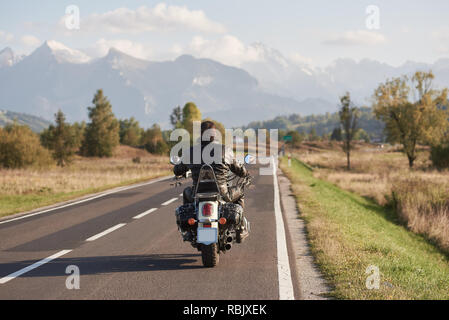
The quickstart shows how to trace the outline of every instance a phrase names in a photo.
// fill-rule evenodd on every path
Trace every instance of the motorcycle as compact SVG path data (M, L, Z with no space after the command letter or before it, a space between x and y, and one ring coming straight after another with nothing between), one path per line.
M234 243L240 243L248 236L250 229L250 223L243 214L243 208L238 204L225 202L220 193L216 177L212 166L205 164L201 168L198 178L198 182L193 193L194 202L184 204L178 207L175 212L176 220L178 227L184 241L190 242L192 246L202 253L202 262L205 267L214 267L218 264L220 253L225 253L231 249ZM233 175L228 178L228 185L236 184L240 184L244 186L249 186L253 178L249 175L245 177L237 177ZM187 176L182 177L175 177L175 186L180 185L179 179L187 178ZM251 155L245 156L245 163L251 163L252 159ZM179 158L169 159L172 164L179 162Z

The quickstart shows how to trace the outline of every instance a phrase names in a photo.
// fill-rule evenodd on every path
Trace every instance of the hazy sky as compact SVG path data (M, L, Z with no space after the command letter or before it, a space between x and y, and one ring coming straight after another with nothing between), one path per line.
M171 59L182 53L213 58L225 63L236 65L248 60L257 59L257 52L251 44L259 42L278 50L285 56L297 61L305 61L315 66L325 66L337 58L374 59L397 66L409 60L430 63L442 57L449 57L449 0L421 1L381 1L347 0L343 1L255 0L236 0L216 1L208 0L180 1L128 1L112 0L106 1L16 0L0 2L0 49L7 46L20 53L29 53L46 40L55 40L69 47L83 50L91 56L103 56L111 46L139 57L157 60ZM69 31L65 25L67 5L76 5L80 11L80 29ZM379 29L368 29L366 22L369 17L365 10L371 5L377 6L379 10ZM375 19L372 15L371 26Z

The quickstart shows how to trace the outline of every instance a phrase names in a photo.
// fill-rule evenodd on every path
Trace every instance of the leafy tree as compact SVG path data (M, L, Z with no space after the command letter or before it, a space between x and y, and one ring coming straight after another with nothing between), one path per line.
M304 138L305 137L298 132L299 131L292 130L287 132L287 135L292 137L292 139L291 143L292 147L297 147L303 142Z
M84 138L85 134L86 126L85 120L80 123L76 122L72 124L71 129L73 130L74 138L75 141L74 142L77 150L79 150L81 147L83 143Z
M341 141L343 140L342 137L342 132L340 127L336 128L334 128L330 137L331 140L337 141Z
M192 144L193 142L193 121L201 121L202 117L201 113L197 106L192 102L187 102L182 111L182 120L181 127L185 129L189 132L190 136L190 140Z
M126 145L132 146L135 147L139 145L143 130L141 128L138 121L135 120L133 116L129 119L119 120L119 127L120 143Z
M148 152L155 154L168 154L169 150L169 146L163 137L163 134L160 128L156 123L150 128L148 129L142 134L141 143Z
M170 116L170 121L174 129L175 128L179 128L181 125L182 121L182 117L183 113L181 107L179 106L175 108L174 108L172 113Z
M366 143L370 143L370 137L368 133L364 130L363 129L359 129L356 134L354 139L357 140L362 140Z
M52 164L52 158L48 150L42 146L39 140L39 136L32 131L28 126L12 123L14 124L8 124L4 129L0 128L0 166L6 168L23 168L31 166L42 167Z
M350 155L352 148L352 142L354 137L358 130L358 110L351 101L349 92L340 98L341 104L341 108L339 112L340 119L340 123L343 130L343 137L342 135L343 143L343 150L346 154L347 158L347 169L351 170Z
M182 127L188 131L192 138L193 130L193 121L201 121L202 117L201 113L197 106L192 102L188 102L184 107L183 109L182 116Z
M100 89L96 93L92 102L94 106L88 108L91 122L87 124L84 141L82 147L82 153L87 156L106 157L111 157L116 146L118 146L120 138L119 133L119 124L112 111L111 105L107 98L103 95L103 91Z
M312 127L309 133L309 141L317 141L319 140L319 136L318 135L315 127Z
M65 116L60 109L55 115L56 126L50 125L41 135L41 141L42 145L51 150L53 157L56 161L58 166L63 167L71 162L74 154L78 148L77 141L76 133L74 128L69 124L65 122Z
M412 168L417 156L417 144L420 143L434 145L438 145L445 133L448 123L448 115L446 110L443 106L447 104L447 89L441 90L436 90L432 87L434 76L432 72L416 72L412 78L405 76L399 78L395 78L379 85L374 94L374 111L378 119L380 119L385 122L385 129L388 141L402 144L404 151L408 158L410 168Z

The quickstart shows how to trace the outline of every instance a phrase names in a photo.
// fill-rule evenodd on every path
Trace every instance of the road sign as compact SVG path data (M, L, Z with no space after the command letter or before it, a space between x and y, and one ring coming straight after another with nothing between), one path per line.
M285 141L292 141L292 136L284 136L283 139Z

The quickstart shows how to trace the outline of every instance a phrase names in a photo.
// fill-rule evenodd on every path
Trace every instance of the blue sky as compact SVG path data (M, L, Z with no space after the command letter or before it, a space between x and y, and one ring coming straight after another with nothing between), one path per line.
M0 3L0 49L7 46L20 53L29 53L45 40L55 40L69 47L82 50L91 56L102 56L110 45L141 58L157 60L171 59L183 53L213 58L229 64L238 65L248 60L257 58L251 47L252 43L259 42L278 50L285 56L299 62L306 62L316 66L326 66L337 58L374 59L397 66L408 60L431 63L440 58L449 56L449 1L372 1L334 1L240 0L212 1L208 0L182 1L76 1L34 1L17 0ZM63 24L66 7L73 4L79 7L81 22L79 31L68 31ZM379 8L380 29L371 30L366 27L366 7L373 4ZM123 19L134 15L135 19Z

